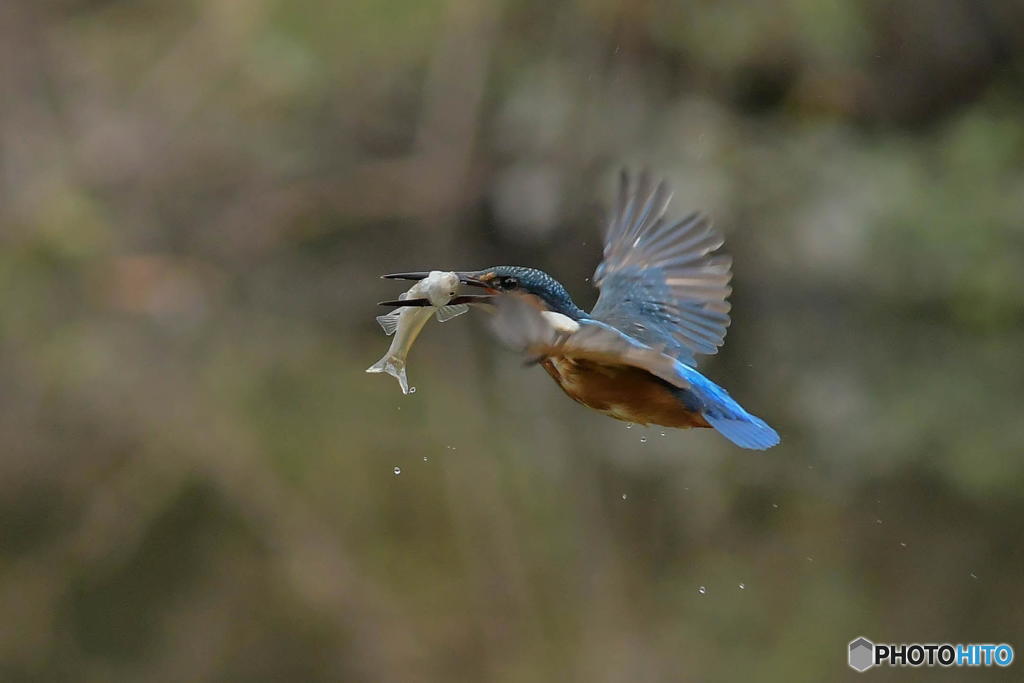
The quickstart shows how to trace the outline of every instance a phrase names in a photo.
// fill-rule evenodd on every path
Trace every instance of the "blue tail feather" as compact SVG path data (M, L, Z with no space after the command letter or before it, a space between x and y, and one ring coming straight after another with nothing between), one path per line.
M776 431L761 419L749 413L732 398L724 389L689 367L679 362L678 367L681 375L692 385L689 390L697 400L701 413L710 425L735 444L743 448L763 450L780 444L780 437Z
M781 441L777 432L761 419L744 411L744 415L740 417L729 417L717 416L705 411L704 417L712 426L724 436L737 445L744 448L762 450L770 448L776 445Z

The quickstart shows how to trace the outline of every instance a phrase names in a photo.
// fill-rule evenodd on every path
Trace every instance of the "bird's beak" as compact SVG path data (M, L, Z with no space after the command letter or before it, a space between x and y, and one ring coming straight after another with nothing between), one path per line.
M478 279L475 272L456 272L461 284L467 286L482 287L480 288L490 289L487 284ZM430 271L415 271L413 272L387 274L380 277L384 279L421 280L428 277Z
M382 306L397 307L423 307L432 306L431 302L425 298L418 298L414 299L403 299L378 302L378 305Z
M456 272L461 285L482 288L490 293L481 295L473 294L459 295L450 300L449 305L468 304L490 304L493 299L492 293L498 292L484 282L478 279L475 272ZM379 305L393 307L417 307L432 306L428 299L404 299L379 302ZM430 271L416 271L412 272L388 274L380 276L384 279L420 280L427 278Z

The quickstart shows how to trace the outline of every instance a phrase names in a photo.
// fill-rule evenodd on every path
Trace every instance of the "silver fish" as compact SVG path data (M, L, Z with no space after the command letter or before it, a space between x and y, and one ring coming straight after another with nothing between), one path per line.
M435 313L438 322L445 322L469 310L466 304L449 305L449 301L456 295L460 284L458 275L454 272L432 271L427 277L417 282L406 292L400 295L399 299L428 299L431 306L410 306L397 308L390 313L376 318L387 335L395 335L388 352L378 361L365 371L369 373L386 373L396 378L400 384L403 394L411 393L406 374L406 356L431 315Z

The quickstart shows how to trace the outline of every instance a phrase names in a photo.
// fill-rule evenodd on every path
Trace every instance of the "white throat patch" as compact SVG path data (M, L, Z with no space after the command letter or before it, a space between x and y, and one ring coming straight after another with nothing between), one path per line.
M554 311L542 311L542 315L557 333L565 335L572 335L580 328L579 323L565 315Z

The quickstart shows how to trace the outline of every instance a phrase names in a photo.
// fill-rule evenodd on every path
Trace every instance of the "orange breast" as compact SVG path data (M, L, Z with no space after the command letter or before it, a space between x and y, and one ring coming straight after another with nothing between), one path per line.
M580 403L617 419L644 425L653 424L676 428L705 427L710 426L699 413L688 410L681 400L667 383L643 370L628 366L609 366L571 358L545 358L541 364L568 396Z

